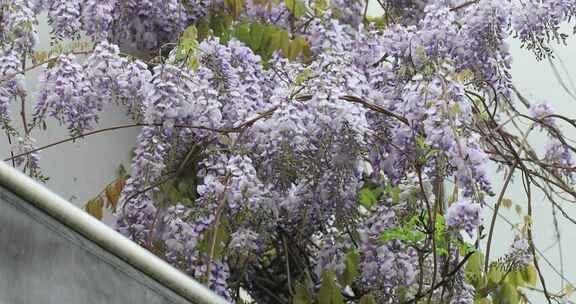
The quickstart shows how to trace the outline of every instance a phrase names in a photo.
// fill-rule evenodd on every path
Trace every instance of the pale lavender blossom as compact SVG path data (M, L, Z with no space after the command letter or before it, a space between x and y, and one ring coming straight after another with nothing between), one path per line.
M480 204L471 202L466 200L458 200L451 205L448 209L445 216L447 227L456 231L465 230L470 236L474 231L482 222L481 211L482 210Z
M529 108L530 116L535 119L540 121L550 127L555 127L556 125L553 117L549 117L549 115L554 114L555 114L555 112L552 106L548 103L538 103L540 104L535 104L533 105ZM541 127L544 128L544 126Z
M59 38L71 38L78 37L82 25L81 20L82 2L79 0L52 0L48 10L48 18L49 22L52 27L52 31L55 36Z
M83 30L96 41L104 40L108 39L113 30L112 24L118 17L120 10L115 7L119 4L117 0L89 0L84 2L82 9Z
M237 253L243 256L253 255L259 253L261 248L259 245L259 241L260 235L248 228L240 228L230 236L231 240L230 239L229 247L232 251Z
M71 55L60 55L56 60L53 68L46 70L41 80L43 86L40 90L38 95L39 99L34 109L33 117L35 124L40 124L49 116L57 119L61 124L65 124L72 134L80 134L87 130L92 129L97 121L97 112L101 110L102 105L98 101L86 98L87 94L91 89L86 81L84 68L79 64L75 62L75 56Z
M15 51L19 53L30 52L37 42L36 17L37 10L33 1L23 0L14 0L10 1L2 1L0 4L0 13L2 17L0 20L0 40L2 49Z
M529 242L526 236L516 235L514 240L511 246L509 254L514 261L515 265L521 267L526 266L532 263L532 254L530 248Z
M473 286L465 281L464 274L460 270L456 280L457 287L454 287L455 293L450 300L449 304L473 304L474 302L476 292L474 286Z
M39 165L40 158L37 152L31 152L37 148L35 144L35 139L29 136L24 137L20 137L16 139L16 143L11 147L12 153L15 155L19 155L24 154L23 156L17 157L14 160L17 166L23 166L26 171L30 172L32 176L36 176L40 170L40 163Z
M7 125L11 122L11 117L9 107L12 101L21 96L25 93L24 82L24 78L21 73L21 60L17 53L12 52L0 57L0 79L5 79L0 82L0 124Z
M223 297L227 300L231 302L233 301L230 290L228 287L228 279L230 275L230 270L228 265L226 262L214 261L212 264L210 275L210 279L208 283L208 287L215 292ZM207 267L203 266L201 269L205 272L207 271Z
M571 180L572 180L574 176L573 169L575 165L573 158L573 152L565 143L561 142L558 138L550 136L548 141L545 146L545 152L544 161L552 166L551 169L556 172L560 172Z
M558 30L561 23L571 19L576 11L576 3L571 0L551 0L547 1L529 0L530 1L514 2L515 7L512 11L511 23L513 31L517 37L524 45L536 52L538 59L547 55L551 51L541 48L553 39L559 42L563 41Z

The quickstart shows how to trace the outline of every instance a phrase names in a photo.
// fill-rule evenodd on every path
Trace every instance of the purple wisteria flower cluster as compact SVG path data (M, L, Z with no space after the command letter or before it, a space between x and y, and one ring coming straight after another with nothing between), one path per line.
M137 111L136 106L131 99L141 97L143 86L148 85L147 80L151 78L151 74L140 61L129 61L125 58L120 57L120 52L118 46L103 42L96 46L93 53L81 64L74 55L61 55L56 58L51 69L46 70L40 80L43 84L39 94L33 117L35 124L41 124L48 116L58 119L61 124L65 124L72 134L80 134L93 128L98 121L98 114L106 104L120 103L129 103L128 111Z
M449 208L446 213L446 222L447 226L451 229L460 230L465 230L470 236L474 230L482 223L481 212L482 210L480 204L474 204L464 200L460 200L453 203Z
M24 83L24 77L19 73L21 70L21 60L16 53L9 53L0 58L0 77L8 79L0 84L0 123L4 126L8 125L11 120L10 105L13 100L20 97L25 92Z
M120 105L140 129L129 173L118 199L115 229L201 282L231 302L251 299L256 303L416 303L498 303L501 290L521 288L506 280L486 285L487 272L479 251L483 246L483 207L497 202L489 170L490 163L522 171L528 182L552 195L558 189L572 196L573 148L562 135L560 117L548 104L527 105L528 115L517 109L510 69L511 57L506 40L514 36L542 56L550 36L559 35L558 25L574 16L574 1L459 1L379 0L384 16L370 17L364 0L248 0L244 1L194 0L58 0L54 1L17 0L0 3L0 123L13 141L11 160L32 174L40 170L33 136L51 118L67 128L74 139L98 128L100 112L112 105ZM35 48L37 17L46 12L55 46L87 37L95 44L86 51L55 49L44 62ZM521 118L546 131L550 139L542 158L527 145L527 138L514 135L507 127ZM512 245L522 267L531 267L535 250L524 238ZM37 95L26 91L23 80L29 70L42 68ZM20 120L10 109L20 102L23 132L19 131ZM25 106L32 104L33 109L26 120ZM531 219L527 219L523 231L531 231Z

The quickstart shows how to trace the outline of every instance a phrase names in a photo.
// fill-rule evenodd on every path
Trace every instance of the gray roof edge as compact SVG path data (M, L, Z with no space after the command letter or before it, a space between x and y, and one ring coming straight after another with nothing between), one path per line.
M186 299L198 304L228 304L228 302L195 280L167 263L147 250L134 243L103 223L48 189L17 170L2 162L0 166L0 185L11 191L61 222L125 261L164 285Z

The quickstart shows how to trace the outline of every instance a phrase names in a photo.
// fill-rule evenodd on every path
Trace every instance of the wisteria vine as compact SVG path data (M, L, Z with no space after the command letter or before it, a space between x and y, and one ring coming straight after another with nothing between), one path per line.
M371 18L366 0L169 0L165 1L105 0L14 0L0 2L0 124L11 142L9 161L30 175L43 181L39 152L56 144L37 148L31 131L44 128L48 119L54 119L70 131L69 141L96 133L130 127L140 128L129 174L121 177L115 229L201 282L231 302L260 303L470 303L529 303L525 289L535 289L537 280L548 303L567 300L567 296L546 286L533 240L531 185L541 190L562 215L574 222L556 201L575 201L573 145L562 133L562 125L576 126L573 120L557 113L548 103L531 104L513 87L507 38L516 38L539 58L554 56L548 43L566 40L558 26L576 15L576 0L377 1L385 14ZM507 256L489 259L494 224L500 205L511 205L504 195L512 176L525 182L528 200L523 224L515 227L515 239ZM86 39L94 46L83 50L56 48L47 53L36 49L38 19L44 12L50 26L53 46ZM134 124L99 130L99 113L110 105L120 105ZM34 95L24 86L24 76L33 69L42 69L39 91ZM534 129L549 136L544 152L531 148L529 135ZM492 164L507 172L507 179L501 190L493 184L489 169ZM528 131L517 127L520 121L530 124ZM10 112L18 103L22 113Z

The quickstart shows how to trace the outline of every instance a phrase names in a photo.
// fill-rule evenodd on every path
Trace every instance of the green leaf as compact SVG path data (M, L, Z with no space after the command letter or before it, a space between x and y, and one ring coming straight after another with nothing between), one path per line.
M465 269L466 272L480 275L482 271L483 264L484 258L483 254L481 252L477 251L471 255L466 264Z
M197 40L200 41L202 41L208 37L210 33L211 27L210 29L210 24L209 20L206 19L208 18L201 18L196 24L196 25L198 32L198 36Z
M195 57L191 57L189 60L188 66L194 71L195 71L200 67L200 63L197 57L193 56Z
M57 59L55 58L50 60L47 63L47 69L51 69L55 67L57 62Z
M398 186L394 187L392 185L388 184L387 186L386 184L385 192L389 195L391 196L393 205L394 204L398 204L400 200L400 193L401 191L399 187Z
M416 138L416 142L417 146L421 149L426 150L428 149L428 145L425 142L425 140L424 136L419 136L417 137Z
M345 262L345 269L342 277L341 284L344 286L351 285L353 281L359 274L359 268L360 256L358 252L355 250L350 252L346 255Z
M304 2L303 1L295 0L285 0L285 4L287 8L294 16L294 17L299 18L305 15L306 11L306 6Z
M532 265L528 265L520 271L526 285L531 287L535 287L537 282L537 273L535 267Z
M298 36L291 42L288 50L288 54L287 58L291 61L295 60L299 54L303 51L304 45L308 42L302 36Z
M283 54L284 57L289 58L289 52L290 44L289 33L286 31L279 31L279 46L282 50Z
M523 287L527 286L534 287L537 282L537 276L535 268L531 265L523 268L512 272L508 275L506 281L510 284L514 286Z
M261 47L261 53L264 59L270 58L273 53L280 48L280 36L279 34L280 30L274 26L268 25L265 29L264 34L263 43Z
M315 0L314 3L314 12L316 16L318 16L322 14L328 7L328 2L325 0Z
M224 250L224 246L229 238L228 232L226 228L228 221L225 217L221 217L216 233L215 240L214 245L215 243L214 259L218 260L225 254ZM213 239L214 233L214 228L212 227L204 232L204 236L202 240L198 245L199 252L207 253L209 252Z
M249 45L251 41L251 37L250 26L248 23L244 22L239 25L236 29L235 33L235 37L242 42L248 45Z
M250 42L249 44L253 51L257 52L262 44L263 39L265 30L264 26L258 23L252 23L250 29Z
M210 16L210 29L212 30L215 37L219 37L222 44L226 44L230 39L233 33L231 30L231 26L233 19L231 16L220 13L217 13Z
M435 224L435 230L441 233L442 234L444 234L446 225L444 216L442 214L438 214L436 215Z
M382 242L393 240L402 240L402 241L415 243L423 240L426 238L426 234L420 231L413 229L410 227L404 227L398 226L393 228L385 230L379 239Z
M217 134L216 137L226 146L232 146L233 144L233 140L228 135L221 133L219 134Z
M197 59L194 54L198 46L197 38L198 36L198 32L195 26L191 25L185 30L180 37L179 42L176 48L176 60L179 61L186 59L189 67L196 71L199 65Z
M365 207L365 208L370 209L378 202L378 199L371 189L365 188L364 188L360 190L359 196L360 204Z
M437 253L441 254L442 255L448 255L448 244L445 233L446 228L444 216L442 214L438 214L436 215L435 226L435 240L437 248Z
M194 41L196 40L198 36L198 32L195 26L194 25L190 25L192 26L187 27L181 36L181 40L185 42L188 41Z
M377 303L373 296L369 294L365 295L364 295L360 300L358 304L377 304Z
M340 291L335 282L335 276L334 272L330 271L325 271L322 275L322 284L319 291L318 296L318 304L344 304L343 296Z
M305 81L309 79L312 74L312 70L308 68L307 68L295 78L295 84L298 85L302 85Z
M503 286L496 291L493 297L494 304L518 304L519 302L519 295L517 290L516 287L508 283L504 283Z
M243 7L244 7L244 1L242 0L225 0L225 3L230 10L234 19L238 18L241 15Z
M308 41L303 36L296 36L292 41L290 38L290 33L274 25L265 25L260 23L242 22L231 30L231 34L239 40L251 48L256 54L260 55L265 65L275 51L282 50L282 55L292 61L302 54L305 61L311 59L312 55ZM225 43L221 35L217 34L219 30L214 28L215 35L221 37L221 42ZM212 26L217 28L224 25L217 24ZM220 32L224 31L221 28Z
M502 279L504 274L501 270L499 266L497 264L493 263L490 267L488 274L488 284L491 285L497 285Z
M480 288L483 283L483 267L484 257L482 253L477 251L471 255L466 264L465 268L465 272L470 278L472 283L476 288Z
M293 299L292 304L310 304L314 303L312 295L306 286L302 283L298 281L297 281L295 285L295 295Z

